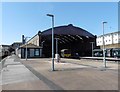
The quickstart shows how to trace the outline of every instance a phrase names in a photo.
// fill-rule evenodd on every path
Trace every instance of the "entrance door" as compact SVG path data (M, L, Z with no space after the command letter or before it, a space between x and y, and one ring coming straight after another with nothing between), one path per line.
M34 49L30 49L30 57L34 57Z

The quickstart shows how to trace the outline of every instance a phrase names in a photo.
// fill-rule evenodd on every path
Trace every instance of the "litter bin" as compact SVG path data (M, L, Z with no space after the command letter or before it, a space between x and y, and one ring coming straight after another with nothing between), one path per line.
M56 62L59 62L60 60L60 55L59 54L55 54L55 58Z

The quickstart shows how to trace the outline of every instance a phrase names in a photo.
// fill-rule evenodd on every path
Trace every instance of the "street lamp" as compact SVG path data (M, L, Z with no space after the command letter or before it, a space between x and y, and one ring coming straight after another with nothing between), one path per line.
M93 46L94 42L90 42L92 45L92 58L93 56Z
M104 34L104 24L108 22L103 22L103 60L104 66L106 69L106 65L105 52L105 47Z
M54 71L54 15L50 14L48 14L46 15L52 18L52 71Z
M26 52L25 57L26 55L26 62L27 60L27 38L31 38L29 37L25 37L26 45Z

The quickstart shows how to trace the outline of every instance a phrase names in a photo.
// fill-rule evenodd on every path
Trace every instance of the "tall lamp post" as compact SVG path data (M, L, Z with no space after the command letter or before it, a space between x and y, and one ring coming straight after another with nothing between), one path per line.
M48 14L46 15L52 18L52 71L54 71L54 15L50 14Z
M26 45L26 52L25 57L26 55L26 62L27 60L27 38L31 38L29 37L25 37Z
M106 60L105 57L106 59L105 54L105 47L104 34L104 24L108 22L103 22L103 61L105 69L106 67Z

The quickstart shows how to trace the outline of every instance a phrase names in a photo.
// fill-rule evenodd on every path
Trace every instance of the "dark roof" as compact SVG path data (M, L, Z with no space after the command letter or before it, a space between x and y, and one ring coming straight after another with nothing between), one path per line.
M12 44L22 44L22 42L15 42Z
M57 35L77 35L84 36L87 37L85 36L92 37L94 38L94 35L93 35L87 31L81 28L73 26L74 25L71 24L63 26L54 27L54 34ZM48 29L42 32L43 37L45 35L51 35L52 33L52 28L51 28L49 29Z
M0 45L0 46L5 47L10 47L10 45Z
M12 46L17 44L22 45L22 42L14 42L12 45Z

